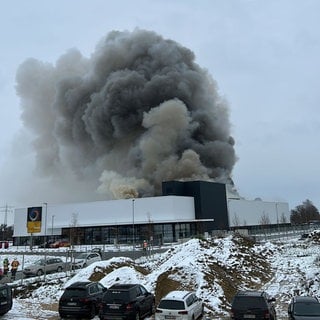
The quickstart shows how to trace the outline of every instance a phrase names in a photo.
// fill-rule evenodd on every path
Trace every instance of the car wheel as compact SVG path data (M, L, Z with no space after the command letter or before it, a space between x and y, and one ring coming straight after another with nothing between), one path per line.
M60 265L57 269L57 272L62 272L62 267Z
M89 318L89 319L93 319L95 317L96 313L96 309L94 304L92 304L90 309Z
M40 276L44 274L43 270L41 269L39 269L36 274L38 276Z

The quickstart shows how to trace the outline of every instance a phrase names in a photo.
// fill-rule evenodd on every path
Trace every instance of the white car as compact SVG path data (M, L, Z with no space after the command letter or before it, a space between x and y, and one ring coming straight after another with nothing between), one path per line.
M97 261L101 261L101 257L99 253L93 252L88 252L86 253L82 253L77 256L72 263L72 267L76 269L77 268L83 268Z
M172 291L162 298L156 310L155 317L156 320L195 320L202 316L204 311L204 306L202 301L198 298L194 292L188 291Z

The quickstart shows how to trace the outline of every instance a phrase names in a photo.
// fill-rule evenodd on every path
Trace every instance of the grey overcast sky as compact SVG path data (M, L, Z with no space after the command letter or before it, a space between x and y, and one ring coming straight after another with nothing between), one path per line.
M82 0L34 0L22 1L12 0L2 2L0 17L0 37L2 41L0 53L0 112L1 116L0 137L0 206L14 206L23 204L36 205L40 197L24 197L32 183L32 157L23 137L20 102L15 90L17 70L20 64L30 57L53 64L71 48L77 48L83 56L90 57L98 42L112 30L131 31L137 28L154 31L165 38L174 40L194 52L197 64L208 71L217 83L219 92L227 101L230 109L231 133L234 138L237 158L232 177L239 194L248 199L260 198L267 201L287 201L291 210L308 198L320 209L319 183L320 179L319 124L319 110L320 94L319 85L320 63L320 0L271 0L267 1L231 0L169 0L120 0L116 1Z

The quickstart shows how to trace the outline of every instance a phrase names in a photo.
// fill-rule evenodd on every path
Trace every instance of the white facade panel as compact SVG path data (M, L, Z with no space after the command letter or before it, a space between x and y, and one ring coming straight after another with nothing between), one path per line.
M79 227L96 226L120 225L133 223L137 224L171 222L189 221L195 219L194 201L193 197L175 196L164 196L160 197L155 197L91 202L53 205L49 204L42 206L42 217L41 232L35 235L44 235L61 234L61 228L66 228L74 226ZM28 236L27 229L27 208L15 209L14 218L14 237L21 236Z
M268 202L257 200L252 201L244 200L228 199L228 209L229 221L230 227L244 226L248 226L261 225L266 216L270 224L286 223L290 223L290 216L288 203L282 202Z

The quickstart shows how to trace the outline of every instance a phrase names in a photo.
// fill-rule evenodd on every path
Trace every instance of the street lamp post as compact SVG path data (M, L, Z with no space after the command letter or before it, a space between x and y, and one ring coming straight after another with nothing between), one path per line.
M276 206L276 210L277 224L277 228L278 230L277 230L279 234L279 222L278 209L278 204L276 201L275 206Z
M135 220L134 222L135 218L135 209L134 205L135 203L135 199L132 199L132 230L133 228L132 235L133 251L133 260L135 260Z
M47 207L48 203L46 202L42 203L45 205L45 220L44 222L45 228L44 232L45 242L47 241Z
M55 215L52 215L51 219L52 217L52 222L51 220L52 224L51 229L52 229L51 234L53 240L53 231L54 221Z

